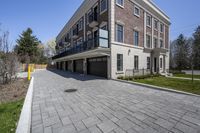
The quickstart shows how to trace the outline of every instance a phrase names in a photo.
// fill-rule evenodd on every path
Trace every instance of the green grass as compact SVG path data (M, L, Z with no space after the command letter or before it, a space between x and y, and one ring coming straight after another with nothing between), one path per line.
M190 74L174 74L175 77L181 77L188 78L192 78L192 75ZM194 78L199 79L200 79L200 75L194 75Z
M175 79L163 77L153 77L155 78L151 78L136 80L132 80L135 82L143 83L157 86L162 87L164 87L176 90L187 92L200 95L200 81L194 81L193 84L191 80Z
M15 133L16 128L16 124L18 121L23 104L24 100L23 98L22 100L21 100L14 102L0 104L0 132L3 133Z

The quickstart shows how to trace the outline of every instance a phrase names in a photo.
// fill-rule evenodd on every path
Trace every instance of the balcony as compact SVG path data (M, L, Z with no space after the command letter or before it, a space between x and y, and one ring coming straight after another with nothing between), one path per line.
M91 50L93 50L99 48L109 48L108 41L108 31L102 30L100 28L99 32L99 36L84 42L75 46L71 46L70 48L63 52L51 58L53 59L53 60L67 56L84 52Z
M163 47L163 45L156 44L158 45L154 45L154 51L157 52L167 52L168 50Z
M98 24L98 14L96 13L92 13L89 17L89 26L92 28L96 27Z

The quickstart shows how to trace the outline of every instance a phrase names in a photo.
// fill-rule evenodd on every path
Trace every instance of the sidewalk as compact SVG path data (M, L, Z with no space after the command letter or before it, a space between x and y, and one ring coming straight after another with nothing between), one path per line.
M188 78L180 77L169 77L171 76L167 77L168 78L180 79L187 80L192 80L192 78ZM199 81L200 81L200 79L195 79L194 77L194 80Z

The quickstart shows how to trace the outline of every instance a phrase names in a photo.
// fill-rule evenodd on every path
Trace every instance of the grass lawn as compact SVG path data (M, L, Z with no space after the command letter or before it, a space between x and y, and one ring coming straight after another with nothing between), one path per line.
M3 133L15 133L16 128L16 124L18 121L23 104L24 100L24 99L14 102L12 102L0 104L0 132Z
M161 87L164 87L177 90L182 91L188 92L190 93L199 94L200 96L200 81L194 81L193 84L191 80L189 80L175 79L163 77L156 77L152 78L143 79L135 80L132 81L142 83L158 86Z
M174 74L174 77L181 77L188 78L192 78L192 75L190 74ZM200 79L200 75L194 75L194 78L199 79Z

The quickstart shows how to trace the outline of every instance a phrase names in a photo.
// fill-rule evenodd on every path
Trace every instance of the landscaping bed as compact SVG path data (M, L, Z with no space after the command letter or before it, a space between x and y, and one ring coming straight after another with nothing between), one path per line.
M150 77L145 77L147 78L140 77L142 78L137 78L131 77L133 78L128 79L128 77L120 78L119 79L132 81L135 82L147 84L156 86L161 87L163 87L176 90L181 91L187 92L200 95L200 81L193 81L193 82L190 80L178 79L168 78L161 76L152 76Z
M5 133L14 133L16 129L17 124L23 105L24 99L26 95L28 89L29 83L30 82L25 79L18 79L14 81L12 81L12 83L4 85L0 85L0 132Z

